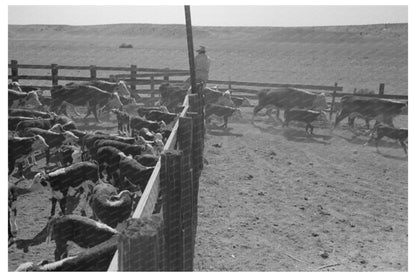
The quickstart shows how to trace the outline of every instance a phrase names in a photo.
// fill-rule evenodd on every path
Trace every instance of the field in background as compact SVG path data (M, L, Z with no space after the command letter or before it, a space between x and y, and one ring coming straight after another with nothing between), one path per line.
M194 270L207 271L404 271L408 271L408 198L408 161L399 145L385 138L380 145L381 154L376 153L373 145L363 147L368 137L355 135L341 127L331 132L327 125L315 128L316 137L305 137L303 124L291 123L288 129L267 121L267 117L259 115L254 126L249 123L253 108L243 108L243 118L230 120L228 133L214 128L207 133L205 151L205 167L202 173L198 207L199 218ZM194 27L194 45L206 45L212 60L211 79L241 81L330 85L335 82L344 87L344 92L352 92L354 87L378 90L379 83L386 83L385 94L407 94L408 61L407 24L361 26L296 28ZM14 58L23 64L38 64L128 66L187 69L188 62L184 25L127 25L91 26L9 26L9 61ZM43 191L19 197L17 221L24 228L19 238L32 238L45 224L49 211L48 192ZM53 245L42 244L25 253L13 247L9 248L9 269L13 270L22 262L53 258ZM401 115L394 121L397 126L408 127L407 116ZM132 44L133 49L119 49L121 43ZM30 81L22 81L23 84L35 84ZM19 75L30 71L21 69ZM72 74L90 74L86 71Z
M386 83L385 94L407 94L408 48L407 24L385 24L361 26L292 28L251 27L193 27L195 49L199 45L205 45L208 50L208 55L213 59L210 74L210 79L241 81L333 85L335 81L344 88L344 92L352 92L354 88L365 88L377 90L379 83ZM23 64L42 64L79 65L128 66L135 64L140 67L188 69L187 46L184 26L179 25L121 24L116 25L82 26L51 26L39 25L19 26L13 25L9 26L9 61L14 58ZM122 43L133 44L133 49L118 48Z

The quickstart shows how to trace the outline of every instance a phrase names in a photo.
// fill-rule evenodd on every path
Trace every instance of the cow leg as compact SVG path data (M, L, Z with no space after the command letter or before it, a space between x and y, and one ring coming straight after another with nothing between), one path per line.
M406 155L407 155L407 146L404 141L405 140L399 140L400 143Z
M66 196L63 197L63 198L59 200L59 203L62 214L65 215L66 207Z
M53 217L55 215L55 211L57 200L56 198L51 198L51 204L52 202L50 217Z
M46 165L49 166L50 158L50 150L48 147L45 151L46 161Z
M314 127L309 123L308 123L310 130L310 134L313 135L313 131Z
M92 109L93 114L98 124L100 121L98 118L97 111L97 106L95 105Z
M341 110L337 115L335 120L334 127L335 128L339 123L341 121L349 115L350 113L344 110Z
M254 123L254 119L256 115L259 111L265 107L265 105L259 103L255 108L254 106L253 113L251 123Z
M9 157L8 164L8 175L9 175L14 171L15 165L15 161L14 159L10 159Z
M55 261L58 261L63 259L67 257L68 255L67 245L66 241L56 241L56 247L55 252L54 250ZM54 239L56 240L56 238Z
M228 121L228 116L224 116L223 119L224 123L222 127L225 129L226 127L227 129Z

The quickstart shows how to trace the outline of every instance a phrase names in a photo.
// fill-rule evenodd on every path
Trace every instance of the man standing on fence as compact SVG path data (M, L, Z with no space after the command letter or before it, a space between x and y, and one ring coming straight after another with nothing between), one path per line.
M206 55L206 49L203 45L199 47L201 48L195 51L199 53L195 56L195 74L196 82L198 83L203 81L204 87L207 82L209 77L209 71L211 59Z

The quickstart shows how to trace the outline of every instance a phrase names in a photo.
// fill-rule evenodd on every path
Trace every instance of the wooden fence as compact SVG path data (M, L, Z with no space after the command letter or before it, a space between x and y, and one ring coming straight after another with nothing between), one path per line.
M197 208L199 184L199 179L203 166L204 131L203 108L202 96L193 94L186 96L181 113L173 128L162 153L137 207L130 221L138 220L142 230L131 236L131 231L126 231L120 235L118 249L107 271L192 271L197 223ZM155 221L153 214L157 201L161 201L161 215Z
M146 91L141 90L139 94L155 97L155 85L167 82L174 84L183 84L185 77L189 76L189 70L172 69L166 68L162 69L150 68L140 68L135 65L128 67L121 67L99 66L92 65L88 66L69 66L53 64L49 65L37 65L19 64L15 59L8 65L11 70L8 78L13 81L26 80L45 80L52 81L52 85L57 85L59 80L70 81L86 81L99 79L108 81L123 80L129 85L132 90L136 90L136 85L150 85L150 90ZM272 83L246 82L236 81L208 80L208 85L215 85L224 87L233 91L233 95L247 98L253 100L257 99L257 93L261 88L291 87L316 91L324 92L329 99L330 107L330 118L336 110L336 100L343 96L352 94L342 92L343 88L336 83L332 86L296 84ZM384 94L385 86L382 82L379 87L379 93L371 95L367 94L354 94L358 96L375 97L388 99L407 100L407 95L402 95ZM45 69L50 70L50 76L28 75L19 75L18 68L27 69ZM90 71L89 77L66 76L59 75L59 70L83 70ZM97 71L108 71L112 72L119 71L126 71L129 73L116 74L112 74L106 77L97 78ZM39 86L43 89L50 89L51 86ZM182 78L180 79L171 79L173 78Z

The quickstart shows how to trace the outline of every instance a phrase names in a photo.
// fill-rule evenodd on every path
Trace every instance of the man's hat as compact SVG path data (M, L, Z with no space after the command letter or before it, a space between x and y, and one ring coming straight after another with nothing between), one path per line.
M200 46L200 49L196 50L196 52L206 52L206 50L205 46Z

